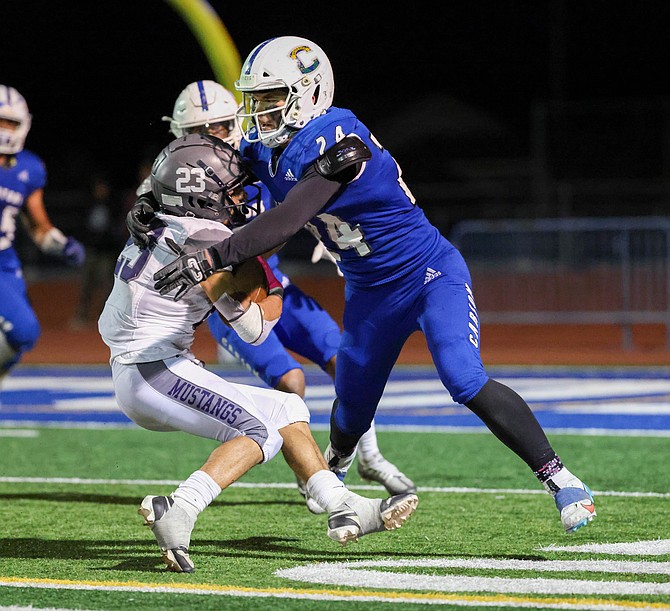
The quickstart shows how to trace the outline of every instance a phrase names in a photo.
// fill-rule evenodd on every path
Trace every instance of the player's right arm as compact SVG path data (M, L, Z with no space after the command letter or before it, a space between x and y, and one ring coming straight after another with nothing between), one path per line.
M264 341L281 316L283 303L283 290L267 265L259 261L257 266L242 266L234 273L230 271L217 272L202 282L200 284L222 319L234 329L241 339L256 346ZM266 284L270 289L264 299L256 300L252 298L258 288L265 289ZM256 273L248 273L247 269L257 273L258 267L262 268L261 275L265 275L259 287L255 286L261 277Z

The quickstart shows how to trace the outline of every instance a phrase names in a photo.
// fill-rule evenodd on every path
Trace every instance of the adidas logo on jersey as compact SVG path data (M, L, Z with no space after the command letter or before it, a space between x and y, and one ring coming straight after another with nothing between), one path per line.
M441 276L442 274L441 272L428 267L426 270L426 272L424 280L424 285L437 278Z
M28 170L24 170L19 173L17 177L20 181L24 182L28 182L29 178Z
M289 168L285 174L284 179L290 181L296 181L298 180L295 176L290 168Z

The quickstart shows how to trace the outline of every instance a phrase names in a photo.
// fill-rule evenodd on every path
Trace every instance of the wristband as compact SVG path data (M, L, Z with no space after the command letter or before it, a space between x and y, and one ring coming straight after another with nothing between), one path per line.
M267 262L261 255L256 257L264 271L268 288L268 296L272 295L276 295L283 299L284 288L277 278L275 276Z

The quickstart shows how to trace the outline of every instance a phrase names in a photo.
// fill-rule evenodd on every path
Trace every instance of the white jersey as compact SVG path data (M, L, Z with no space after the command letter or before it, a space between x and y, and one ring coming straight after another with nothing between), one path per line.
M200 250L227 239L233 232L220 222L190 217L179 217L158 213L157 217L167 225L160 233L154 247L150 249L140 249L131 243L124 248L116 263L114 284L98 322L99 333L111 352L110 362L116 361L123 364L146 363L189 353L194 337L195 328L206 318L213 308L204 291L199 285L190 290L178 301L174 302L173 293L163 296L154 288L154 273L178 257L166 244L165 239L170 238L186 252Z

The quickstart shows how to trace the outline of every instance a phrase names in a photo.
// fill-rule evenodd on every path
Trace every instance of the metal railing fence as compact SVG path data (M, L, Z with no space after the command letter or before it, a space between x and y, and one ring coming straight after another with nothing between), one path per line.
M665 327L666 345L670 348L670 217L622 217L618 218L569 218L485 221L462 221L453 228L449 238L465 257L472 275L475 295L482 320L494 323L530 324L616 324L621 326L624 349L633 348L633 324L660 324Z

